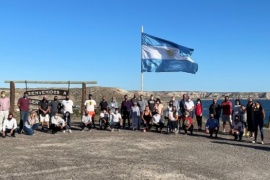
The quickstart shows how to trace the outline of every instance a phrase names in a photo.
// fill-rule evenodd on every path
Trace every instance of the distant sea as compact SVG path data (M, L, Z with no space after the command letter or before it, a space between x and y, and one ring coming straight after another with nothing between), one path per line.
M266 114L265 123L268 123L270 114L270 100L259 100L253 99L253 102L259 101L260 102L262 106L265 111ZM209 107L212 103L212 100L202 100L203 110L203 116L208 117L209 117ZM240 100L241 104L246 106L248 101L249 100ZM217 103L221 105L221 103L224 101L222 100L217 100ZM235 100L230 100L232 103L234 107L235 104ZM194 104L196 103L194 100Z

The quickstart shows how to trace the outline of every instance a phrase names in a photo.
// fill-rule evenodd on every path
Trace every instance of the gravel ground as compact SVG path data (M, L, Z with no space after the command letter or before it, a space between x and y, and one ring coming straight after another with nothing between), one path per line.
M120 132L113 132L97 130L93 130L90 132L82 132L75 128L72 133L64 133L60 132L54 135L38 131L35 136L17 135L17 138L7 137L4 139L0 139L1 154L0 163L0 179L94 179L186 179L270 179L270 173L269 169L270 165L269 157L270 153L270 136L269 129L265 129L266 139L266 145L250 143L250 139L244 138L243 142L234 141L232 136L220 134L218 139L210 138L202 132L195 132L193 136L181 134L177 135L170 135L151 132L144 133L140 131L123 130Z

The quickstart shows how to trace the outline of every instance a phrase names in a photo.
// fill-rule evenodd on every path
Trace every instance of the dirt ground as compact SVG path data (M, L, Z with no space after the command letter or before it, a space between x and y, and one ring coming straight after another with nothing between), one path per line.
M7 137L4 139L0 139L1 154L0 163L0 179L80 179L148 179L152 180L161 179L254 179L270 179L270 143L269 145L270 137L269 129L265 129L265 145L250 143L251 139L244 138L243 142L234 141L232 136L219 134L219 139L210 138L202 132L195 132L193 136L181 134L175 135L170 135L151 132L144 133L140 131L123 130L120 132L113 132L97 130L95 129L90 132L82 132L75 126L72 133L64 133L60 132L54 135L38 131L35 136L17 135L17 138Z

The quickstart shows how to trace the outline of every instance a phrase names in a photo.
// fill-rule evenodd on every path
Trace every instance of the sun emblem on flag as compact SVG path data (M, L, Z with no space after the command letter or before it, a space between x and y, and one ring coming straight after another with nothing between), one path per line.
M174 50L170 49L167 50L167 55L171 57L174 56L175 53Z

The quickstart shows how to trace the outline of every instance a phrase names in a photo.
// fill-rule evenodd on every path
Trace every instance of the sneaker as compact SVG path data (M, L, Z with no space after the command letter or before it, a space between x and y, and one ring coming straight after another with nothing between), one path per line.
M64 130L61 132L65 133L67 131Z
M71 129L69 129L68 132L71 133L72 133Z
M262 146L264 143L264 141L261 141Z
M145 133L146 131L144 128L143 132Z
M111 131L112 133L114 130L114 128L112 128Z
M253 140L252 143L255 144L257 142Z

